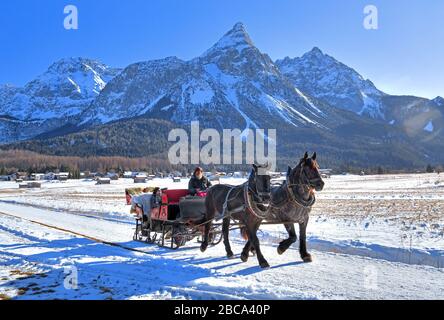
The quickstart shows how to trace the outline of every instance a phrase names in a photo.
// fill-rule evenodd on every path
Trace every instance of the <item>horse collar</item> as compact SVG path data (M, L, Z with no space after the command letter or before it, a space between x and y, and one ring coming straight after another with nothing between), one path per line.
M252 202L251 199L251 193L249 189L248 184L246 184L244 188L244 193L245 209L251 214L260 219L266 219L269 210L265 211L260 210L256 205L255 208L256 209L261 212L264 213L263 215L257 214L253 208Z

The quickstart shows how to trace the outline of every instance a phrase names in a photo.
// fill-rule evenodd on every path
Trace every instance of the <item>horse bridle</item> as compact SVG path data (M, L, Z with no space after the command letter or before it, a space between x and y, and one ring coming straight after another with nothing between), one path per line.
M269 196L271 200L271 189L268 191L258 191L257 188L257 175L255 175L254 180L254 188L250 185L250 181L247 181L248 189L252 193L254 198L258 200L259 203L263 204L264 202L264 196Z
M301 164L301 168L299 176L299 181L296 183L291 183L288 175L286 181L286 185L287 193L291 201L297 203L297 204L306 208L309 208L313 206L316 200L314 194L310 194L310 198L307 200L303 199L298 192L296 197L293 187L298 186L296 187L301 187L306 191L310 191L310 188L314 188L316 183L322 179L318 178L310 179L307 175L304 170L304 164Z

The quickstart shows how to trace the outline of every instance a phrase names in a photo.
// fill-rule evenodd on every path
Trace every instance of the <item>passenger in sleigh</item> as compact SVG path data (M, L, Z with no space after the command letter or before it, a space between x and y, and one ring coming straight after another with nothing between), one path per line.
M211 182L204 176L202 168L198 167L196 167L193 174L189 182L188 189L190 195L195 196L199 196L205 194L208 189L212 186Z
M150 207L151 209L159 207L161 203L160 188L157 187L153 189L152 195L150 201Z
M160 206L161 201L160 194L160 188L154 188L152 194L145 193L140 195L134 196L132 199L132 211L136 212L139 217L141 218L142 222L142 233L145 237L147 235L147 231L151 225L151 210Z

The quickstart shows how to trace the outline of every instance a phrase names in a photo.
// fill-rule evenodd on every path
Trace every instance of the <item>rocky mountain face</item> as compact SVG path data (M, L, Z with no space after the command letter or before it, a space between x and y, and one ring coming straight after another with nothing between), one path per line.
M299 58L287 58L274 62L254 45L243 24L238 23L207 51L190 61L184 61L176 57L133 64L121 70L108 67L97 61L79 58L62 60L54 64L42 75L22 88L0 86L0 130L3 143L38 137L38 141L31 141L9 145L4 148L20 147L52 153L46 146L57 146L58 154L71 154L84 155L81 150L95 150L102 155L118 155L141 156L144 150L131 151L134 145L143 145L143 137L132 136L131 142L125 146L114 136L126 131L134 133L137 126L143 131L159 131L159 122L169 127L177 126L186 127L192 121L199 120L202 127L252 129L278 129L278 151L284 161L293 161L304 149L315 149L323 153L327 164L407 166L423 165L427 161L444 161L444 154L440 151L443 123L443 99L439 97L433 100L407 96L391 96L377 89L371 81L365 79L354 70L316 48ZM103 133L94 148L87 148L92 143L91 136L97 126ZM119 147L112 147L112 141L119 143Z
M436 102L427 99L410 96L387 96L382 99L385 109L386 118L390 124L398 127L402 130L409 136L417 139L421 141L428 140L432 140L436 138L442 139L444 136L444 110Z
M296 87L312 96L322 100L335 107L375 118L384 119L384 111L381 99L386 95L376 88L370 80L366 80L358 73L353 69L338 61L332 57L322 52L319 48L315 47L314 49L300 57L294 59L287 57L276 62L283 74L289 78Z
M434 137L439 136L443 129L443 115L441 110L436 107L443 103L443 99L439 97L432 101L427 99L410 96L397 96L389 95L377 89L371 81L363 78L358 72L324 53L317 47L299 58L286 58L276 62L283 74L287 76L297 88L318 99L328 104L360 115L382 120L391 125L397 127L409 136L414 138L430 140Z
M110 68L101 63L94 60L81 58L71 58L58 61L49 67L47 71L21 88L6 86L0 87L0 115L4 115L0 120L0 126L2 130L2 142L27 139L37 135L60 127L70 123L77 124L82 114L100 93L109 81L117 75L118 69Z
M443 107L444 105L444 98L443 98L439 96L434 99L433 100L434 103L441 107Z
M204 54L190 61L183 61L175 57L130 65L108 84L85 114L85 122L102 123L124 118L144 115L150 117L166 119L181 124L188 124L193 120L199 120L204 126L218 128L238 128L242 129L255 128L277 128L282 124L294 127L302 127L313 126L321 128L334 121L341 122L339 114L331 107L319 102L298 90L280 71L270 58L256 48L242 24L237 24Z

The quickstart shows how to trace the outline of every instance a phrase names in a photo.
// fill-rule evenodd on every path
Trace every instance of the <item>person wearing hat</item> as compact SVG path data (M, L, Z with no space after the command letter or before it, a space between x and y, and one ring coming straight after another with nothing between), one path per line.
M160 192L160 188L157 187L153 189L152 194L150 201L150 205L151 209L159 207L161 202Z
M198 194L199 192L203 192L205 191L212 186L211 182L204 176L202 168L198 167L196 167L193 174L189 182L188 188L190 195L194 196Z

